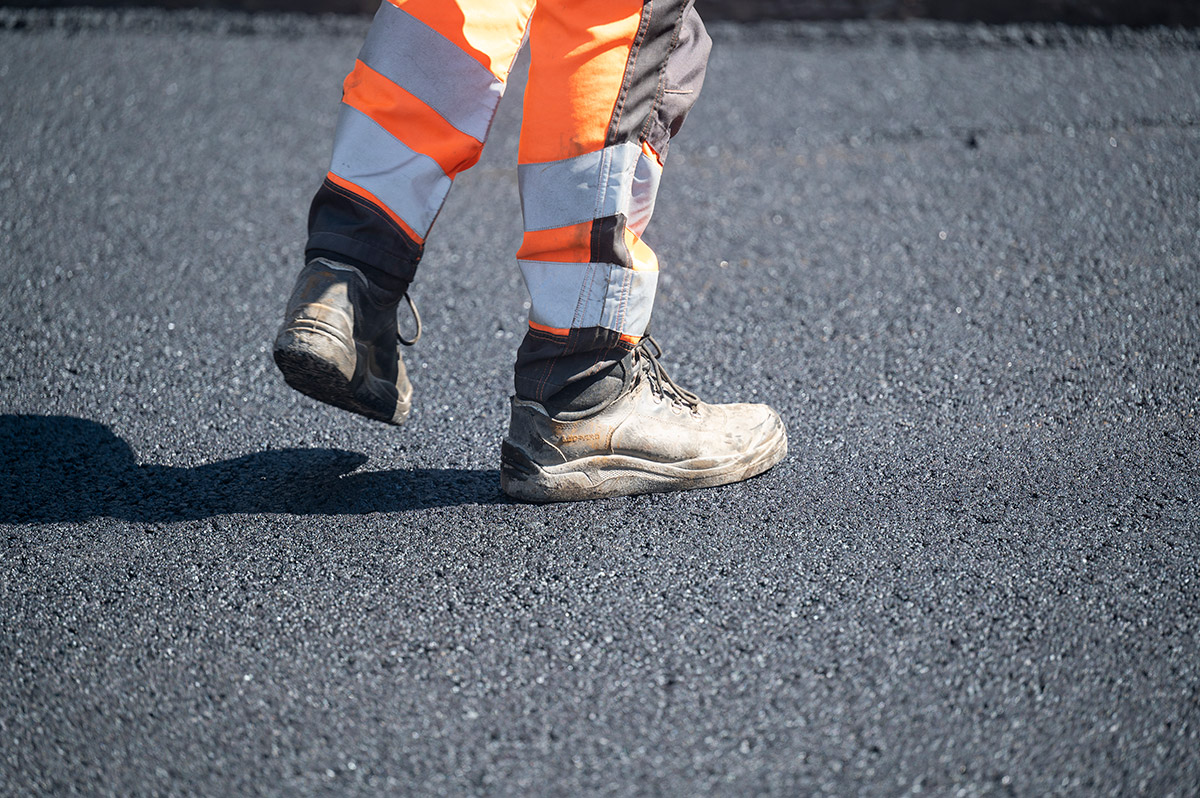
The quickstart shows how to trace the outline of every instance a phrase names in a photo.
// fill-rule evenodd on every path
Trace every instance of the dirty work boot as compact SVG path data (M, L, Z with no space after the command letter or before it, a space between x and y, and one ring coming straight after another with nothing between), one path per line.
M513 397L510 428L501 451L501 487L510 497L537 502L570 501L631 494L680 490L720 485L740 481L764 472L786 456L786 432L778 413L762 404L709 405L674 383L657 360L662 351L648 335L624 362L624 382L616 397L594 409L550 415L542 404Z
M317 257L302 269L287 305L285 320L274 342L274 359L289 386L315 399L389 424L402 424L410 413L412 390L397 344L412 345L420 335L420 319L408 294L387 290L371 282L358 268ZM398 335L397 306L402 296L407 299L416 321L416 333L411 341Z

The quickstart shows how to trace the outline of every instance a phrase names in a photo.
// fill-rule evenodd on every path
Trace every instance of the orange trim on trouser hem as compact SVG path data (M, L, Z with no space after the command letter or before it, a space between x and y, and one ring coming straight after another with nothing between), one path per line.
M602 150L629 63L632 46L640 27L643 7L641 0L540 0L530 24L531 67L525 94L519 163L537 163L554 161Z
M566 338L571 334L572 330L554 328L539 324L531 320L527 322L530 328L539 332L562 338ZM619 339L623 342L632 346L636 346L641 340L642 336L635 336L627 334L621 334Z
M373 194L330 171L326 174L326 179L343 189L368 201L374 206L385 212L390 220L396 223L411 240L417 244L424 244L424 238L420 236L400 217L396 214L381 200Z
M529 319L528 324L531 329L558 337L566 338L571 334L571 329L566 329L554 328L539 324Z
M446 175L452 178L478 161L483 146L482 142L458 130L423 102L361 61L356 61L355 67L344 81L343 102L365 114L412 150L430 157L439 164Z
M501 81L506 80L516 54L523 41L529 18L534 9L534 0L453 0L388 0L394 5L442 35L480 63ZM430 68L437 69L437 64L430 64Z

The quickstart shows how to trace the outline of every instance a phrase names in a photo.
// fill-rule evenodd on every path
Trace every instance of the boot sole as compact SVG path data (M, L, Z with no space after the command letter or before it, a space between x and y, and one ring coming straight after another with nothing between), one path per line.
M273 355L276 364L288 385L303 394L324 403L388 424L399 425L406 421L411 411L411 385L402 397L397 387L372 375L357 364L366 362L365 348L356 345L354 350L339 336L311 322L291 325L281 330L275 342Z
M787 452L787 436L781 420L777 418L771 430L746 452L737 457L716 465L708 458L670 463L662 463L626 455L598 455L579 459L556 466L540 466L523 451L506 441L501 446L501 487L506 494L519 500L537 503L577 501L636 494L679 491L711 487L739 482L764 473L783 459Z

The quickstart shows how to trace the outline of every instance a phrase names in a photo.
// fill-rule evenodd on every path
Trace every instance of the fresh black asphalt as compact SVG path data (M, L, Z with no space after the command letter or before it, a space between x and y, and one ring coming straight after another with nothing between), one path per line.
M515 80L481 165L461 178L437 224L414 292L426 333L408 356L418 404L399 431L320 406L285 388L268 347L300 259L307 203L326 166L342 76L352 64L366 21L198 14L3 11L0 28L0 794L186 795L1198 795L1200 779L1200 38L1189 32L885 24L713 27L716 45L704 94L673 148L650 239L664 263L654 326L675 379L711 400L769 400L788 421L791 455L768 475L731 488L562 506L512 504L498 492L498 448L527 298L512 257L521 237L514 168L521 76Z

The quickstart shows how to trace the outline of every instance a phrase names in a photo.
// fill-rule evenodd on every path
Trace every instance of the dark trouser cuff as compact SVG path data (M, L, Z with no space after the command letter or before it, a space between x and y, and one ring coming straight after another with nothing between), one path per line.
M364 271L370 279L391 290L403 290L413 280L424 249L423 244L415 241L381 209L367 201L326 180L314 197L309 216L309 236L306 248L306 260L323 257L353 265Z
M576 389L578 383L587 381L606 372L627 356L634 346L615 332L601 328L573 329L566 337L530 328L518 349L514 375L514 386L517 397L545 404L562 391Z

